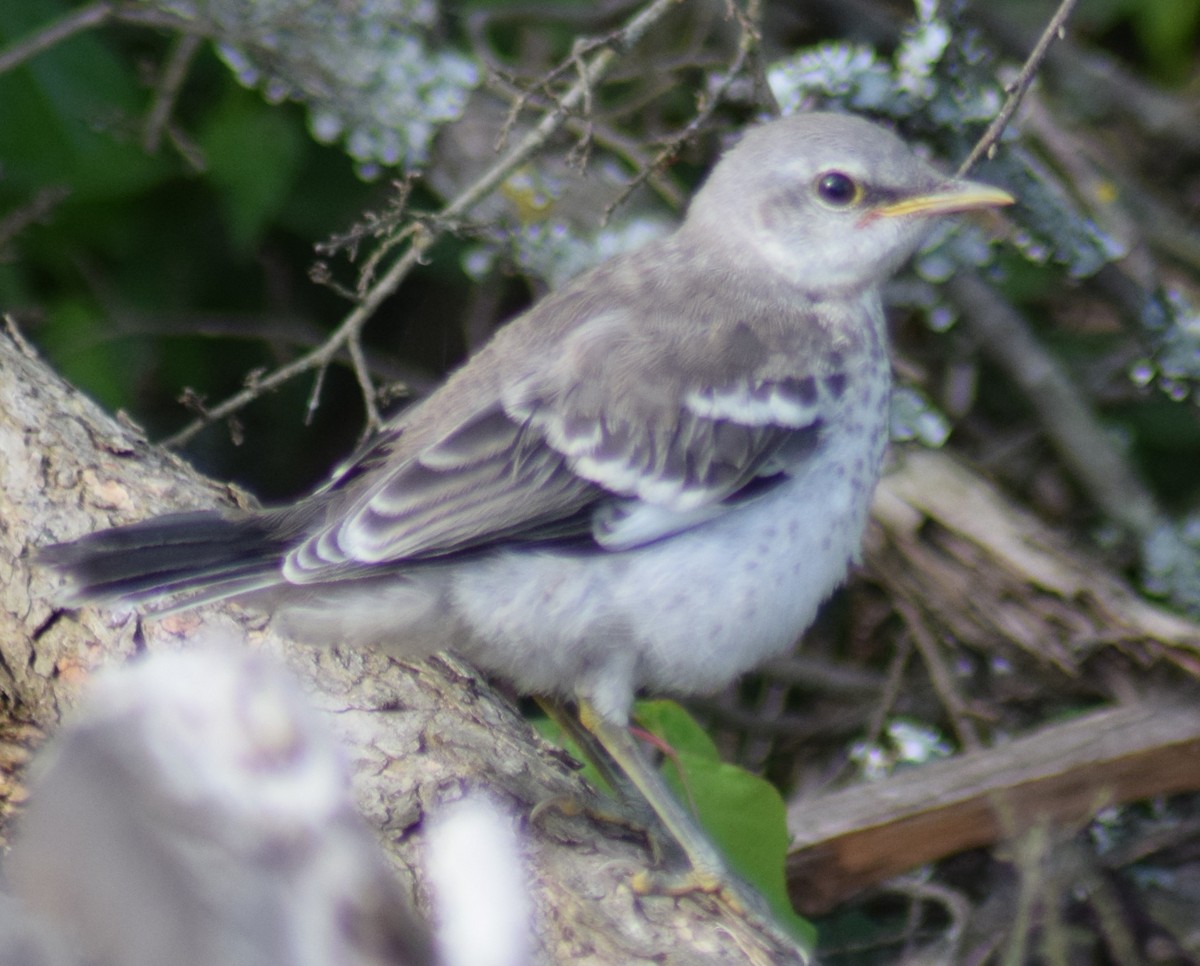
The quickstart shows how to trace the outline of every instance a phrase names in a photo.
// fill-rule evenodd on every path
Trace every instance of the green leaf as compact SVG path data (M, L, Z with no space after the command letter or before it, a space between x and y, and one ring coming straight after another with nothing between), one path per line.
M0 156L4 161L2 191L21 197L33 190L52 184L68 186L73 201L108 199L141 191L170 174L172 163L145 155L138 142L139 129L150 99L146 90L139 85L132 69L114 55L98 33L88 32L73 37L37 55L18 69L0 77ZM39 29L72 8L66 4L42 0L36 3L0 3L0 48Z
M637 702L634 718L638 725L662 740L676 752L690 755L699 760L720 762L719 754L715 744L707 733L681 705L672 700L646 700Z
M779 922L809 947L815 944L815 928L793 910L786 888L785 863L790 838L786 825L786 808L778 791L767 781L735 765L722 762L711 738L687 711L673 700L638 701L634 715L637 726L661 740L672 751L662 766L665 779L682 802L694 808L697 819L735 871L763 895ZM563 747L584 764L584 775L598 787L607 788L596 770L554 721L540 718L533 724L544 738Z
M786 889L785 862L790 839L786 823L786 806L772 783L735 765L722 762L710 737L683 707L672 701L659 700L639 702L633 715L638 724L672 748L675 755L668 757L662 766L665 778L683 803L692 805L702 826L725 855L732 868L762 894L780 922L789 928L800 940L812 946L816 934L811 924L795 913Z
M234 247L243 253L252 251L285 204L297 176L307 140L291 110L267 105L255 95L239 88L230 88L227 95L202 126L197 139L208 166L208 174L216 190Z
M1130 11L1138 37L1145 51L1148 63L1160 77L1168 81L1177 82L1185 80L1193 60L1195 44L1200 21L1200 0L1153 0L1153 2L1139 2L1132 4Z
M49 306L40 334L42 347L62 376L85 391L109 410L130 407L132 386L129 374L138 371L136 352L127 344L119 344L110 337L107 319L91 302L67 296Z

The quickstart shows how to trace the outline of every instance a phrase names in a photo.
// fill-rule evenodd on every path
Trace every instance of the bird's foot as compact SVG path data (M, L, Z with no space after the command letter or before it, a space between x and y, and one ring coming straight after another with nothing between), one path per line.
M630 810L620 803L598 796L586 802L577 795L564 795L545 799L534 805L529 814L529 822L537 824L548 812L555 812L568 817L583 816L606 825L615 826L638 836L653 838L648 832L646 822L630 814Z
M755 931L770 938L778 948L779 963L811 964L810 953L800 944L795 936L781 924L762 895L722 864L716 867L706 863L682 871L644 870L635 874L630 883L635 894L645 896L664 896L675 897L701 895L711 896Z
M676 897L698 894L713 895L738 916L770 918L770 910L761 895L723 866L715 868L707 864L702 866L694 865L685 871L671 871L647 869L635 874L630 883L634 892L639 895L658 895Z

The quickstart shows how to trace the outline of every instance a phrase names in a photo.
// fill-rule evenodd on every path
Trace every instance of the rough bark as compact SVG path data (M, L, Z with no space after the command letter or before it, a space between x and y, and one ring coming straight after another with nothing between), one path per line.
M276 637L263 618L228 604L144 622L132 614L92 608L57 615L52 605L53 577L29 562L32 548L164 512L238 502L242 495L202 477L184 462L150 444L133 426L108 416L51 372L19 340L0 334L0 699L6 716L0 734L4 831L22 795L19 772L29 753L71 708L94 669L161 648L179 648L207 639L232 639L277 655L297 676L349 751L359 807L375 828L403 886L427 909L420 869L423 819L442 802L460 797L467 789L484 788L522 817L546 800L586 801L588 792L563 755L541 742L514 707L468 668L445 656L408 666L374 653L314 649ZM710 897L635 897L628 877L650 861L644 842L606 826L550 808L526 827L525 847L542 962L673 963L786 962L767 939Z

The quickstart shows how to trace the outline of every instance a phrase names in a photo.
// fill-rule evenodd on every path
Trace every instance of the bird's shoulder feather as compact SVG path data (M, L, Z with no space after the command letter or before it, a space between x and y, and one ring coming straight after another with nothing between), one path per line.
M325 580L360 564L431 559L507 540L588 534L601 546L616 550L686 529L724 511L763 477L783 473L813 450L829 407L836 404L837 354L829 345L839 337L802 298L729 290L733 284L676 263L668 244L651 257L628 257L605 264L518 318L435 393L407 414L319 497L322 520L288 558L286 573L294 581Z

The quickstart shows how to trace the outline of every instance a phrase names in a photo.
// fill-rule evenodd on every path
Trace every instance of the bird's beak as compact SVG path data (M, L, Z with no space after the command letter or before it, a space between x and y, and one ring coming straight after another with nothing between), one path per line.
M961 212L1009 205L1015 203L1015 198L1003 190L984 184L956 178L930 192L908 197L872 208L867 214L868 218L913 215L925 216Z

